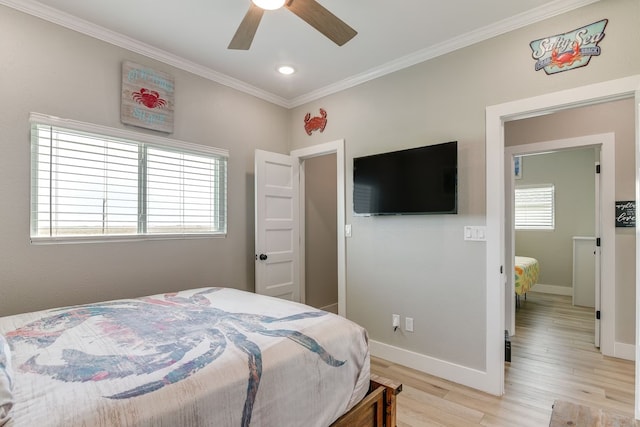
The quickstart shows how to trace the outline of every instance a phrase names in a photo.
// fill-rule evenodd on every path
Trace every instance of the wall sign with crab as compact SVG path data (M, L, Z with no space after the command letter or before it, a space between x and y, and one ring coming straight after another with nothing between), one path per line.
M174 109L174 80L172 76L125 60L122 65L121 119L122 123L168 133L173 133Z
M604 30L608 22L607 18L599 21L576 29L572 31L556 35L533 41L530 44L533 59L536 60L535 67L536 72L543 69L547 75L570 70L588 65L591 57L601 55L601 47L597 45L605 36Z

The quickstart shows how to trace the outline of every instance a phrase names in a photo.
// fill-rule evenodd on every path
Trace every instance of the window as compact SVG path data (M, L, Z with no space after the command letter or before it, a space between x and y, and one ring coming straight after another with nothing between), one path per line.
M32 113L31 118L31 158L32 162L31 211L31 241L61 240L65 241L88 240L106 240L118 238L206 236L226 234L227 160L228 154L225 150L185 143L156 136L55 118Z
M520 186L515 188L515 229L534 229L553 230L555 225L554 222L554 185L548 184L543 185L529 186Z

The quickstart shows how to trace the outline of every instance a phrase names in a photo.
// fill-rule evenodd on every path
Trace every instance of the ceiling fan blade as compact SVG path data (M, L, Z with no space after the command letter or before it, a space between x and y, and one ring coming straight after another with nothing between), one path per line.
M235 34L228 47L228 49L244 50L248 50L250 47L264 12L262 8L255 6L251 1L250 7L240 24Z
M339 46L343 45L354 37L357 33L356 31L321 5L316 0L288 0L285 6L295 14Z

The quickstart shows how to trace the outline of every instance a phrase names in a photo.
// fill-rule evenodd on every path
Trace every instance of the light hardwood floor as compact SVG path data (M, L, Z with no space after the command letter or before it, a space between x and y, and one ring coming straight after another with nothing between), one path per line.
M372 372L402 382L403 390L398 397L398 426L428 426L467 427L471 426L532 427L548 426L554 400L562 400L604 409L633 417L635 366L633 362L603 356L594 346L593 309L572 307L570 297L531 292L516 313L516 335L512 337L512 362L505 364L505 395L501 397L490 395L377 358L372 358Z

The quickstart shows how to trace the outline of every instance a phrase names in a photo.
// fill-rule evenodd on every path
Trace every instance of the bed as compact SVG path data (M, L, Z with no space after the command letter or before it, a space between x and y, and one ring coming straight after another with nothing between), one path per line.
M44 426L304 426L354 425L356 420L368 420L358 425L395 426L395 398L402 385L370 374L367 334L363 328L345 318L300 304L228 288L202 288L135 299L120 300L34 312L0 318L0 423L3 427Z
M524 295L537 283L540 270L538 260L530 257L515 256L515 282L514 284L516 295Z

